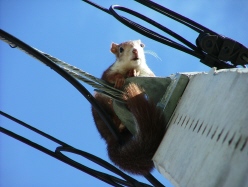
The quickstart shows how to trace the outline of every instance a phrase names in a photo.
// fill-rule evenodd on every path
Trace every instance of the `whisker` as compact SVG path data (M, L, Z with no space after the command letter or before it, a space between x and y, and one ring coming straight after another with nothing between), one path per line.
M144 52L145 54L149 54L155 57L155 58L160 60L161 61L162 61L160 57L153 51L149 50L145 50Z

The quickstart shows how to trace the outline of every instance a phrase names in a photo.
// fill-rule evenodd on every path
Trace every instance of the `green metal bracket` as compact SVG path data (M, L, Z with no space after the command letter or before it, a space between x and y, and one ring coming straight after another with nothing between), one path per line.
M181 74L177 74L169 77L161 78L163 77L136 77L128 78L126 81L125 85L130 84L128 83L133 82L137 84L143 88L150 99L151 99L156 103L158 103L157 106L162 108L164 112L166 119L170 119L183 92L186 87L189 80L189 77L185 75ZM123 103L117 102L119 101L114 101L113 104L114 109L117 115L125 126L129 129L132 134L134 134L137 132L135 120L134 120L133 116Z
M160 102L158 102L157 106L162 108L166 119L168 123L180 99L189 81L189 77L187 75L178 73L178 74L173 75L170 77L171 79L172 80L170 85L168 86L166 91Z

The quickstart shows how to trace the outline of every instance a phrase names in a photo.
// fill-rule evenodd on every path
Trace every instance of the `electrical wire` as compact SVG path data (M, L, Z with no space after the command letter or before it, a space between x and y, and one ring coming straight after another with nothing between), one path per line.
M39 150L89 174L109 184L116 186L151 186L139 182L129 177L113 166L95 156L80 150L78 150L67 144L43 132L36 129L5 113L0 111L0 115L2 115L51 140L61 145L53 152L12 132L0 127L0 131L29 145ZM225 68L234 68L235 66L226 62L209 55L198 47L176 33L153 20L133 10L118 5L114 5L107 9L92 2L87 0L82 0L85 2L111 15L130 28L154 40L184 52L200 59L201 62L210 67ZM64 69L62 69L54 63L54 57L52 57L47 54L40 52L2 30L0 30L0 39L10 44L12 48L17 47L45 64L59 74L74 86L91 104L97 111L118 142L122 144L122 139L105 112L98 104L93 96L89 93L87 89L72 77L80 78L82 72L78 71L78 69L72 66L67 66L62 65ZM219 36L219 34L193 21L150 0L135 0L135 1L156 11L184 25L201 34L206 33ZM124 178L126 181L91 169L87 167L83 166L67 157L61 152L69 152L81 155L90 160L97 163ZM136 17L150 24L173 37L181 43L178 43L131 20L119 15L115 10L123 11ZM145 177L146 179L156 186L163 186L159 181L150 174ZM243 60L248 61L247 55L243 55ZM83 78L82 79L84 82L89 81Z
M57 65L50 59L48 59L53 57L46 56L39 51L40 50L35 49L18 39L6 32L0 29L0 39L7 43L13 48L18 48L33 57L37 59L48 66L52 69L59 74L74 86L92 105L92 106L96 108L98 113L102 118L109 129L118 142L122 145L123 141L120 136L118 131L114 128L113 122L111 120L105 112L100 106L95 99L82 84L81 84L65 71ZM148 175L144 176L151 184L156 184L157 187L165 187L158 180L149 173ZM51 156L55 156L45 149L38 146L34 146L35 144L34 142L30 143L32 142L25 141L27 144L31 146L37 148L37 147L41 149L38 150L44 150L43 152L48 154ZM11 137L16 137L18 136L11 133L7 133L5 129L1 128L0 131L4 132L10 136L14 135ZM21 137L17 138L21 141L25 139L26 138ZM138 184L137 182L136 186L140 186L139 182ZM7 117L9 115L3 115Z
M193 44L174 32L151 19L137 12L122 6L116 5L112 5L108 10L88 0L82 0L85 2L111 15L116 18L116 19L130 28L143 35L156 41L174 48L191 55L199 59L204 64L210 67L215 67L218 69L229 68L233 68L237 67L233 65L209 55ZM212 34L218 34L213 31L187 18L164 7L149 0L138 0L136 1L164 15L169 17L174 20L187 26L193 30L199 33L208 32ZM120 16L114 9L122 11L137 17L142 20L154 26L175 38L183 44L181 44L176 42L141 25L123 16Z
M124 187L122 186L139 187L139 186L146 187L152 187L144 183L139 182L121 171L112 165L102 159L84 151L76 149L68 144L49 135L18 119L4 112L0 111L0 115L4 116L12 121L17 123L42 136L60 145L53 151L32 141L2 127L0 127L0 132L1 132L32 147L46 154L67 164L96 178L113 186ZM61 152L68 152L72 153L77 154L87 159L108 170L114 173L124 179L121 179L116 177L90 168L71 159Z
M0 30L0 39L10 44L19 48L27 53L40 61L48 66L64 78L76 88L90 103L96 110L102 119L113 135L116 140L121 144L123 143L123 142L119 133L113 124L112 120L111 120L107 114L101 107L97 102L96 100L88 90L81 84L60 67L54 63L48 58L42 54L40 53L35 49L31 47L15 37L6 32L1 29Z

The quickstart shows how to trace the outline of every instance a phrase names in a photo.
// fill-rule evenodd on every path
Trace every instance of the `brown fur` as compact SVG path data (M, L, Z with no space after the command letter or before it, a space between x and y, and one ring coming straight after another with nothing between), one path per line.
M145 94L143 90L138 85L131 83L125 88L123 98L125 101L126 99L127 107L131 112L137 122L138 132L136 135L132 135L120 120L113 110L112 99L99 93L94 94L96 99L100 105L108 114L113 121L115 126L119 131L121 136L125 143L121 145L116 140L110 131L104 123L94 108L92 108L92 112L98 131L105 140L107 144L108 155L113 162L122 169L130 173L142 175L148 174L154 166L152 160L152 158L158 147L164 135L166 127L166 124L164 116L160 110L156 106ZM140 64L137 68L129 67L129 69L119 70L111 67L115 65L113 64L102 74L102 79L112 84L116 88L121 89L127 77L138 76L140 75L140 71L147 72L147 76L155 76L146 65L146 63L143 69ZM128 42L124 45L120 44L124 49L132 47L132 42ZM118 44L112 44L111 52L117 52ZM131 48L133 57L139 56L138 52L134 49ZM118 63L118 58L119 54L116 54ZM124 56L128 54L120 54ZM121 66L127 68L129 66Z
M125 139L125 143L121 145L117 142L104 123L100 119L97 113L93 109L93 113L97 127L102 137L106 140L108 153L111 160L118 166L122 169L133 174L146 175L152 170L153 166L152 158L158 147L165 133L166 125L164 116L161 112L151 100L147 99L144 92L135 84L131 83L125 90L124 98L127 102L127 106L134 116L137 122L138 128L138 132L134 137L126 128L124 131L120 132L122 137ZM120 126L121 122L111 109L107 111L109 111L117 128ZM109 104L104 104L101 102L106 109L111 108Z

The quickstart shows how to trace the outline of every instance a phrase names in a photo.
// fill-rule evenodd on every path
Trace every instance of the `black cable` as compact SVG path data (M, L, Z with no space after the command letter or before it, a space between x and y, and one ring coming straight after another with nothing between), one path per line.
M29 140L4 128L0 127L0 132L1 132L11 137L28 145L42 152L67 164L88 174L97 178L105 182L114 186L116 185L116 184L110 181L109 181L102 176L100 178L100 174L95 172L96 171L92 169L78 163L74 161L72 161L62 155L60 155L44 147Z
M169 46L182 51L196 57L200 59L204 57L198 50L196 46L195 46L191 43L183 38L172 31L150 19L134 11L124 7L117 5L112 5L109 9L110 12L116 19L130 28L152 39L161 43ZM114 9L117 9L133 15L155 26L171 35L183 43L194 49L198 51L198 52L189 49L184 46L173 41L157 33L138 24L126 18L121 16L114 11Z
M118 14L115 14L117 13L112 10L115 9L116 9L124 11L141 19L144 21L145 21L165 32L178 40L190 48L197 51L198 50L199 50L196 46L187 40L171 30L165 27L151 19L139 13L127 8L121 6L115 5L110 8L110 11L115 18L117 16L119 18ZM165 39L169 40L174 43L177 44L175 42L167 38ZM164 35L163 37L165 38Z
M127 26L136 31L152 39L182 51L198 58L205 64L211 67L224 68L233 68L234 66L211 56L207 56L202 50L176 33L156 22L145 16L127 8L116 5L110 7L109 10L90 1L84 0L84 1L101 10L113 16L118 20ZM108 118L106 114L97 103L93 96L83 86L67 73L43 55L38 52L31 47L16 38L1 30L0 31L0 35L15 45L14 47L19 47L36 58L41 61L63 77L75 87L92 105L97 111L116 139L122 144L122 141L117 130L113 126L111 119ZM115 170L116 168L112 170L112 164L110 167L96 157L94 155L86 156L91 154L76 149L63 142L60 141L47 134L24 123L21 124L31 130L40 134L45 137L62 145L56 149L55 153L59 154L61 161L69 160L71 165L77 168L81 168L78 163L70 159L60 152L65 151L78 154L91 160L108 169L113 172L117 172L121 176L122 174ZM138 2L146 6L187 26L198 33L204 33L206 32L213 35L219 35L211 30L185 17L149 0L135 0ZM116 13L114 9L126 12L141 19L165 32L184 44L184 46L171 40L155 32ZM84 166L88 169L86 173L90 174L109 184L117 186L123 186L120 184L129 185L126 181L116 178L107 179L108 175L91 169ZM0 126L0 131L21 141L54 157L59 155L54 155L54 153L39 145L15 134L1 127ZM163 186L160 182L155 179L151 174L144 177L155 186ZM124 175L122 177L136 184L133 186L150 186L148 185L139 183L128 176ZM8 115L0 111L1 114L18 123L22 122L21 121Z
M151 19L130 9L118 5L114 5L109 8L109 10L92 2L88 0L82 0L85 2L113 16L118 20L130 28L148 37L161 43L172 47L199 58L203 57L202 56L195 53L184 46L173 41L151 30L144 27L139 24L132 21L122 16L120 16L113 10L116 9L123 11L139 18L167 33L192 49L201 53L196 46L179 35L167 28L158 23Z
M154 176L149 173L149 174L144 176L148 181L152 181L152 184L156 187L166 187L160 183Z
M193 30L199 33L203 32L207 32L214 35L218 35L217 33L211 30L196 22L175 12L156 3L150 0L135 0L135 1L144 5L158 12L159 12L164 15L179 22L187 26Z
M151 187L151 186L144 183L141 183L129 176L124 173L112 165L102 159L95 156L91 154L77 149L41 131L10 115L0 111L0 115L2 115L11 120L39 134L44 137L49 139L54 142L59 144L62 146L57 147L54 153L49 149L34 142L2 127L0 127L0 132L1 132L9 136L30 146L38 150L71 166L84 172L109 184L114 186L118 186L122 187L122 185L127 186L140 187L138 186ZM114 173L123 178L123 179L118 178L108 174L92 169L73 160L61 153L63 151L70 152L82 156L87 159L108 170Z
M24 122L2 111L0 111L0 115L1 115L21 125L26 128L30 129L30 130L35 132L46 138L51 140L52 141L64 146L69 146L69 145L53 137L48 134L41 131L36 128L35 128L32 126L31 126Z
M81 0L91 5L96 8L100 9L100 10L104 11L104 12L109 14L109 13L108 9L104 8L105 7L100 6L97 4L88 0Z
M89 91L81 84L61 68L54 63L49 59L39 52L15 37L6 32L1 29L0 30L0 36L8 41L9 41L26 52L42 62L48 66L60 75L75 87L90 103L96 110L113 135L116 140L121 144L123 143L121 137L119 133L113 124L112 120L109 117L107 113L103 110Z
M85 152L84 151L69 147L65 147L61 146L56 149L56 152L60 152L61 155L63 153L61 153L62 151L74 153L82 156L101 166L118 175L125 179L125 180L129 182L129 186L130 185L130 181L134 186L147 186L151 187L152 186L142 183L141 183L132 178L121 171L112 165L105 161L89 153ZM122 183L124 182L122 181L121 181ZM126 184L127 186L127 183Z
M49 59L34 49L18 39L4 31L0 29L0 36L11 43L11 44L15 44L15 47L18 47L42 62L59 74L69 82L88 100L97 110L102 116L105 120L106 124L112 132L116 139L121 143L122 143L121 137L117 131L113 128L112 121L109 119L107 114L101 108L97 103L94 98L83 85L82 85L67 73ZM1 111L0 110L0 114L12 120L33 131L53 141L62 145L67 146L67 148L69 148L67 144L56 139L47 134L42 132L35 128L30 126L27 124ZM5 129L1 128L0 131L4 132L4 133L25 143L51 156L55 157L54 153L47 149L33 142L29 141L24 138L12 133L9 131ZM135 186L140 186L138 182L136 182ZM83 171L87 173L89 171ZM102 178L101 176L99 179Z
M97 110L102 116L105 120L106 124L110 130L111 130L117 141L121 144L122 142L121 137L118 132L114 127L114 125L112 125L112 121L108 117L104 110L102 110L95 100L95 98L89 93L87 89L72 77L66 72L65 71L55 64L49 59L42 54L18 39L4 31L0 29L0 35L1 37L15 45L15 47L18 47L42 62L48 66L63 77L75 87ZM52 137L34 128L33 128L22 122L21 123L22 125L38 133L39 133L52 140ZM18 119L8 116L9 115L1 111L0 115L1 114L19 123L20 122ZM68 145L62 142L61 141L62 145ZM154 182L152 181L148 181L152 183ZM58 140L53 139L57 142Z
M87 0L82 0L87 3L88 3L101 10L115 17L116 19L130 28L143 35L156 41L174 48L191 55L197 58L199 58L202 63L210 67L216 67L217 69L228 68L235 68L236 66L228 63L213 56L209 55L200 48L191 43L179 35L167 28L145 16L139 13L127 8L118 5L114 5L109 8L109 12L107 9L100 6ZM208 32L212 34L218 34L213 31L193 21L162 6L151 1L145 0L138 0L136 1L147 6L163 14L164 15L169 17L187 26L195 31L199 33ZM117 10L123 11L137 17L142 20L147 22L165 32L175 38L179 41L185 45L182 45L159 34L151 30L116 13L115 9L119 9ZM183 46L186 45L187 47Z
M210 67L217 67L217 69L229 68L233 68L236 66L227 63L224 61L222 61L206 54L201 51L197 50L191 50L167 38L138 24L124 17L118 15L114 10L115 9L116 9L135 15L139 16L140 19L144 18L144 16L127 8L116 5L112 5L109 10L112 15L118 20L130 28L150 38L159 42L177 49L196 57L200 59L202 63ZM181 41L180 37L177 39Z

